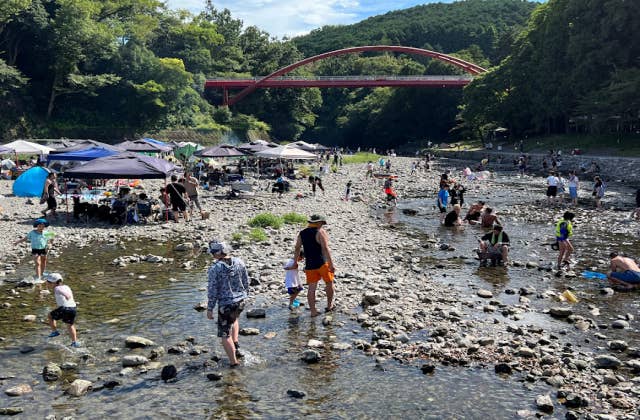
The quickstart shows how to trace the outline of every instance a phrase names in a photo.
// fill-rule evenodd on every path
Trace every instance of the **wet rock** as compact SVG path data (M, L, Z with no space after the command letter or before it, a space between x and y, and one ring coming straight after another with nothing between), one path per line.
M500 364L496 364L494 369L497 374L511 374L513 369L512 368L509 364L505 363L498 363Z
M614 369L620 366L623 363L619 359L613 356L609 355L599 355L594 358L596 368L605 369Z
M424 363L420 368L423 374L430 374L434 372L436 367L435 364L431 363Z
M324 343L321 341L313 339L310 339L307 344L307 347L316 348L320 348L324 347Z
M142 348L156 345L153 341L143 337L137 336L129 336L125 338L125 347L132 349L137 348Z
M0 415L4 415L11 416L19 414L20 414L25 410L21 407L2 407L4 408L0 408Z
M288 389L290 390L287 390L287 395L291 397L300 399L305 397L306 395L306 393L302 391L292 389Z
M223 374L218 372L210 372L212 373L207 373L207 379L211 381L218 381L222 379L223 379Z
M317 363L320 359L321 357L319 352L315 350L309 349L308 349L303 352L302 357L301 357L303 361L310 364L313 363Z
M265 309L259 308L253 308L248 310L246 314L247 318L264 318L266 317L266 313Z
M44 381L49 382L57 381L62 374L62 369L57 364L53 363L48 363L44 368L42 374Z
M626 397L615 397L617 398L613 398L609 399L609 401L613 407L620 409L627 410L634 408L635 404L634 403L630 398Z
M616 320L611 323L611 327L615 329L628 329L629 327L629 322L628 322L625 320Z
M552 413L554 409L554 406L550 396L548 395L541 395L536 398L536 405L539 410L546 413Z
M25 315L22 319L23 322L35 322L37 319L36 315L30 314L29 315Z
M484 289L480 289L477 293L478 296L482 298L493 298L493 294L491 291Z
M92 389L92 382L85 380L81 379L77 379L72 382L70 386L67 390L66 393L72 396L77 397L84 395Z
M571 308L567 307L561 307L557 306L559 307L554 307L550 308L549 313L552 317L559 318L565 318L573 314L573 310Z
M362 305L366 307L368 306L372 306L377 305L381 303L382 297L379 293L368 291L363 295L362 301Z
M536 289L532 286L527 286L519 289L519 294L525 296L532 295L536 293Z
M636 360L631 360L629 361L625 361L625 366L630 369L635 373L636 373L640 372L640 361Z
M277 335L277 333L273 331L268 331L264 336L265 339L272 339L276 337Z
M22 354L27 354L32 352L35 351L35 347L27 345L26 345L19 347L19 352Z
M5 394L11 397L18 397L32 392L32 387L28 384L20 384L9 388L5 390Z
M323 317L322 321L322 325L324 326L328 326L333 324L333 317L330 315L326 315L328 316Z
M206 302L200 302L194 306L193 309L199 312L202 312L207 310L208 306Z
M179 252L190 251L194 249L194 244L190 242L186 242L188 243L182 243L175 246L174 250Z
M242 328L239 332L239 334L245 336L258 335L260 334L260 330L257 328Z
M564 403L563 403L566 407L573 408L579 408L588 406L588 401L584 398L577 394L573 393L570 393L564 397Z
M528 358L532 358L536 356L536 352L530 348L528 347L522 346L517 349L515 354L518 356Z
M613 289L609 287L605 287L605 288L600 289L600 294L607 295L612 295L615 293Z
M170 380L176 377L177 375L177 368L173 365L167 365L162 368L161 373L161 378L165 383Z
M122 358L122 363L123 367L134 367L143 365L148 363L149 361L146 357L139 355L127 355Z
M623 351L627 349L628 345L625 341L621 340L614 340L607 343L610 350Z
M330 347L331 347L332 350L337 350L342 351L351 349L351 344L342 342L338 342L336 343L332 343Z
M71 370L75 370L78 368L78 364L73 362L67 362L69 361L65 362L61 365L61 369L66 371Z

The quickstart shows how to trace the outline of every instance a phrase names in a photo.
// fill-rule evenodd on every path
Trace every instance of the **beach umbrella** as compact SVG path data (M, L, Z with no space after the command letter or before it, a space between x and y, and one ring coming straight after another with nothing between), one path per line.
M194 153L195 156L204 157L235 157L246 156L242 151L238 150L232 146L226 145L221 145L199 150Z

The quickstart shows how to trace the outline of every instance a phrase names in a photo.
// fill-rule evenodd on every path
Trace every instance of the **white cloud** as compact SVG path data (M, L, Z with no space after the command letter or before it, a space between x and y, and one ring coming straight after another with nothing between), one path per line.
M302 0L225 0L212 2L219 11L226 8L231 11L233 17L242 20L246 26L256 26L272 35L280 37L300 35L325 25L334 25L355 23L373 14L383 13L388 11L430 2L430 0ZM176 9L187 9L195 13L204 9L205 0L168 0L169 7Z

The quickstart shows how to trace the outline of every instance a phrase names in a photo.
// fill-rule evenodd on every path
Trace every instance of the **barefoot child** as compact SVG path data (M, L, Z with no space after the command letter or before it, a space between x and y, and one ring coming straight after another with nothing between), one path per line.
M36 276L37 280L41 280L47 264L48 240L53 237L45 232L45 228L49 226L49 224L47 220L43 218L39 218L34 221L33 225L34 229L28 233L25 237L13 243L14 246L20 243L28 241L31 243L32 253L35 262Z
M60 335L56 326L56 321L60 320L67 325L68 331L72 340L71 347L81 347L77 340L77 332L74 324L76 316L76 305L72 291L69 286L63 284L63 279L61 275L57 273L51 273L46 276L48 286L53 288L54 295L56 300L57 308L49 313L48 318L48 322L52 330L48 337L52 338Z
M289 309L292 310L300 305L299 301L297 299L298 294L303 290L303 287L299 277L299 271L294 259L292 257L284 263L285 277L285 285L287 292L289 295ZM304 259L304 251L301 251L297 261L298 263Z

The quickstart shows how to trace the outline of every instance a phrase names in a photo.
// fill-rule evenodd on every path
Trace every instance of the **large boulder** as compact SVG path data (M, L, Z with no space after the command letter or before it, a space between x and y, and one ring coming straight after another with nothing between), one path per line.
M148 363L149 361L146 357L139 355L127 355L122 358L122 363L123 367L132 367L144 365Z
M92 389L92 382L85 380L81 379L77 379L72 382L70 386L67 390L67 394L77 397L84 395Z
M132 349L135 348L141 348L153 346L156 344L153 341L143 337L137 336L129 336L125 338L125 346Z

